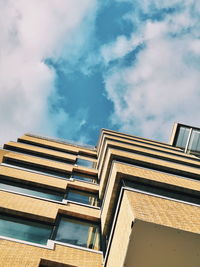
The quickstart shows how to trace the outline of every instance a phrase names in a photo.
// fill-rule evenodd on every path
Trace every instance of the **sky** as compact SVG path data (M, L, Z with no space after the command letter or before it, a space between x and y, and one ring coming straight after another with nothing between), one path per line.
M25 133L34 133L52 137L70 140L81 143L95 145L101 128L106 128L161 141L168 142L174 121L200 127L200 2L195 0L55 0L0 0L0 125L0 144L10 141L14 141Z

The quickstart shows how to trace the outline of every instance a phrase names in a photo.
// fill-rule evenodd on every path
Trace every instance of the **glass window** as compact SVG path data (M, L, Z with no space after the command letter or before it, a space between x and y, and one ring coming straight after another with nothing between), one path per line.
M75 173L75 171L72 175L72 178L79 180L83 180L84 181L96 183L96 178L94 176L90 176L86 174L79 173Z
M99 226L93 223L87 221L79 220L63 216L60 219L58 226L54 235L54 239L58 241L88 248L93 249L99 250L100 248L100 237Z
M21 219L21 218L8 215L0 214L0 235L12 238L40 244L46 245L47 242L50 237L52 230L52 226L50 225L38 222L30 221L26 219Z
M4 157L3 162L10 165L15 166L22 168L24 168L28 170L32 170L40 172L48 175L49 174L65 178L69 178L70 176L69 174L65 173L66 172L60 170L56 170L52 168L49 168L45 166L40 165L27 162L20 161L13 159Z
M181 126L179 129L176 142L175 146L178 147L185 149L187 142L189 134L190 128L184 127Z
M67 197L66 195L67 200L69 200L86 204L94 206L98 206L98 199L97 194L92 193L70 188L67 193Z
M24 185L14 182L2 180L0 180L0 189L6 189L4 190L12 191L25 194L49 199L58 201L62 201L62 200L64 196L64 192L63 194L52 190L44 189L37 187L35 188L29 185Z
M78 158L76 162L76 163L78 166L82 166L90 168L95 168L95 164L96 162L80 158Z
M200 156L200 131L196 130L192 130L192 132L189 143L187 152L193 154L197 156Z

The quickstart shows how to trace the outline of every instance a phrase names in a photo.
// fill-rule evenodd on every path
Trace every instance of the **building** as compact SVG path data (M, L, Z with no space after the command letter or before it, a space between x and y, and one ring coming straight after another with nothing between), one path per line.
M98 267L102 266L109 267L200 267L200 261L200 162L199 158L176 146L181 127L175 127L169 144L155 141L113 131L102 129L96 148L71 144L67 142L29 134L20 137L17 142L8 142L0 151L0 267Z

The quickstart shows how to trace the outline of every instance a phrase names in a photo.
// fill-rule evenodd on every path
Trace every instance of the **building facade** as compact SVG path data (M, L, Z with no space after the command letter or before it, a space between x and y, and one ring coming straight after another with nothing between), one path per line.
M200 267L200 161L198 157L185 153L184 149L176 146L177 134L174 130L170 144L155 141L113 131L102 128L97 147L80 146L63 141L30 134L23 135L15 142L8 142L0 151L0 266L29 267L123 267Z

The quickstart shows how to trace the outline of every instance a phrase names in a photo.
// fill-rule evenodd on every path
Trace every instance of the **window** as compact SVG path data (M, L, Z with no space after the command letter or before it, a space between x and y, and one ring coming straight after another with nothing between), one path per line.
M179 131L177 137L176 143L175 146L177 147L181 147L179 148L185 149L187 142L189 136L190 128L186 127L182 127L182 125L179 129Z
M46 245L47 242L50 237L52 230L52 226L48 224L43 223L22 218L18 217L15 217L10 215L0 214L0 235L12 238L40 244Z
M95 166L96 162L80 158L78 158L76 162L76 163L78 166L82 166L90 168L95 168Z
M76 172L75 171L72 175L72 178L79 180L85 181L89 182L96 183L96 179L97 181L96 177L85 174L80 173Z
M100 250L100 232L99 227L97 224L79 219L80 220L69 217L60 216L58 226L54 234L53 238L57 241L71 244L97 250Z
M175 146L184 149L186 153L192 154L198 157L200 157L200 130L190 127L180 126L178 129L176 136L175 142Z
M19 193L35 196L48 199L59 201L63 201L62 200L64 196L64 193L55 192L55 191L47 189L43 189L39 187L35 187L18 183L11 181L1 179L0 182L0 189L8 190L9 191L13 191Z
M190 137L188 146L187 151L190 154L192 154L196 156L200 157L200 131L196 130L192 130L191 137Z
M67 197L66 195L67 200L69 200L81 203L86 204L93 206L98 206L98 198L97 194L93 193L87 192L80 190L70 188L67 193Z
M66 179L70 177L70 175L64 171L54 169L54 168L49 167L33 163L26 162L17 160L15 159L4 157L3 159L3 163L5 163L9 165L16 166L22 168L24 168L28 170L31 170L43 173L49 175L47 174L58 176Z

